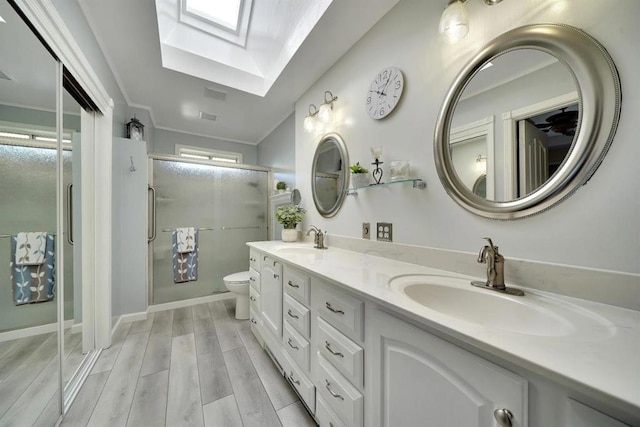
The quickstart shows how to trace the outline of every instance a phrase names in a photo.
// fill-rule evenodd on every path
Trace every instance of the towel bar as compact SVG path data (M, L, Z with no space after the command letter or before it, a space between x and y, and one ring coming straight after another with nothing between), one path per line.
M197 231L212 231L216 229L212 227L205 227L203 228L196 228ZM164 228L160 231L165 232L171 232L175 231L175 229L165 228Z
M12 237L12 234L0 234L0 238L8 238ZM55 237L56 233L46 233L49 234L54 235Z

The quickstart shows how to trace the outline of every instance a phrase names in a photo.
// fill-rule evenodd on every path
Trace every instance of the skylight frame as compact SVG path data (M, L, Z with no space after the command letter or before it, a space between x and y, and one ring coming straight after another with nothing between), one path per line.
M222 40L239 46L245 49L249 29L253 3L253 0L240 0L238 11L238 19L235 31L227 26L210 19L198 13L195 13L189 10L187 4L189 0L179 0L178 17L179 22L203 32L207 33Z
M236 14L235 25L232 27L228 26L224 20L211 14L189 8L189 2L192 0L181 0L181 9L182 13L216 26L221 29L232 33L233 34L238 35L240 30L241 22L241 16L242 18L245 4L245 0L239 0L238 10Z

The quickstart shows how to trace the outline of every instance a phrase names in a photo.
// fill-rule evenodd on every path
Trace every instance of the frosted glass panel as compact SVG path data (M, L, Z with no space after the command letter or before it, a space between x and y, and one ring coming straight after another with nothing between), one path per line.
M56 153L54 149L50 149L5 145L0 145L0 229L0 234L14 234L24 231L43 231L55 233L56 227L56 198L55 183ZM0 332L53 323L57 321L56 301L14 306L9 267L10 253L9 238L2 238L0 242L0 317ZM65 319L73 319L73 263L71 246L65 243L65 275ZM65 184L71 183L71 152L64 152L64 168Z
M248 269L248 241L265 240L267 235L267 172L186 163L175 161L153 160L153 184L156 189L156 206L157 236L153 244L153 304L205 296L226 291L223 281L225 275ZM198 280L177 284L173 282L172 251L172 232L162 230L172 230L179 227L213 228L213 230L199 230L198 235L199 261L198 259Z

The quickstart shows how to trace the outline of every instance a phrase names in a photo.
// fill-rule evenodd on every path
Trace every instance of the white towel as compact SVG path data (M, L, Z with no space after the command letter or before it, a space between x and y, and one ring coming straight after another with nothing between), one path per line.
M177 240L177 253L187 253L195 251L195 227L183 227L181 228L176 228Z
M47 232L19 232L17 236L15 258L15 265L39 265L44 263L45 259L45 251L47 236Z

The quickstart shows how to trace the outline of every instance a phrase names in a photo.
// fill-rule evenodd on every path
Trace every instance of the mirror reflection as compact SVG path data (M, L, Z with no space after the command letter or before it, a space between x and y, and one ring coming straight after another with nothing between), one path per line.
M314 156L312 168L312 189L314 202L319 213L325 217L335 215L341 206L345 196L346 184L346 168L348 164L346 149L344 143L339 135L333 133L324 136L318 145Z
M449 135L451 161L459 180L473 193L487 200L496 201L510 201L529 195L545 183L562 164L569 152L580 126L580 104L578 98L578 87L570 70L553 55L536 49L516 49L494 58L485 63L464 89L455 107Z

